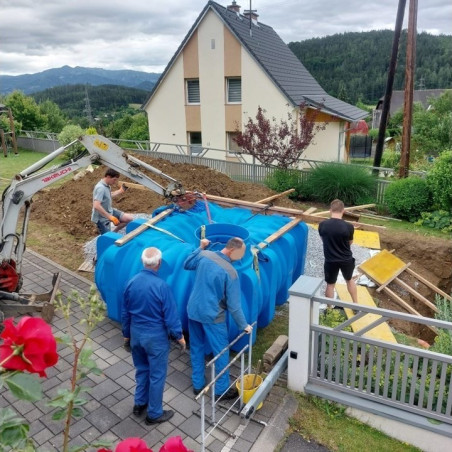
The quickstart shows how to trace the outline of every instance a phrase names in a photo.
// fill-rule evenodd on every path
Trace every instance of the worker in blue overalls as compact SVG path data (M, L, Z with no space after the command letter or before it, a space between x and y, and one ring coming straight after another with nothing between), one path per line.
M136 386L133 413L138 416L147 410L145 421L147 425L160 423L169 420L175 413L171 410L163 410L163 392L166 378L168 358L170 347L169 338L176 339L184 350L185 342L177 306L170 288L164 280L156 274L162 262L162 252L153 246L144 250L141 257L144 269L130 280L125 290L122 311L122 331L125 342L130 341L133 362L136 369Z
M229 240L221 251L213 252L205 249L211 242L207 239L201 239L200 247L188 256L184 263L184 268L188 270L196 270L195 281L187 306L189 328L193 391L195 395L200 393L205 385L204 371L205 345L208 345L214 355L218 355L228 344L228 331L226 321L226 309L231 315L239 329L251 334L252 328L247 322L241 307L240 283L237 272L232 265L233 261L240 260L244 255L246 246L242 239L236 237ZM215 398L232 399L239 396L235 387L229 389L229 373L227 370L217 381L215 387ZM218 374L229 364L229 353L227 352L221 355L216 362L216 373Z

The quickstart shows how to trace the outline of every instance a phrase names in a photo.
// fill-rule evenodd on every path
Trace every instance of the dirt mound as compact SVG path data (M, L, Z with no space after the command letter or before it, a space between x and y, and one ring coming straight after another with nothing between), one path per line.
M92 205L92 193L94 186L104 175L106 168L101 165L93 173L88 172L82 177L76 180L71 180L59 187L38 193L34 198L32 209L32 219L47 224L58 225L67 232L80 238L92 238L98 233L95 226L90 220ZM182 183L186 190L204 192L214 195L249 201L258 201L274 194L272 190L260 185L232 181L229 177L219 172L204 166L185 164L175 164L162 159L155 159L139 155L140 159ZM125 212L136 213L149 213L166 202L163 197L149 190L142 190L131 188L124 195L114 198L114 207ZM295 203L286 198L279 198L277 204L286 207L298 207ZM150 177L164 187L168 186L168 181L149 172ZM125 177L120 178L127 182Z

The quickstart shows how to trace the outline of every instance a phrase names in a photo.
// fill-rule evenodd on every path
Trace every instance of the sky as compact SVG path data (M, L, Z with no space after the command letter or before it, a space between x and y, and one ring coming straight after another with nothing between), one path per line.
M140 71L161 73L206 4L207 0L85 0L0 0L0 75L15 75L35 73L65 65L109 69L128 69ZM394 29L399 0L252 0L252 8L257 10L259 21L272 27L286 43L341 33L388 29ZM418 0L417 30L436 34L452 34L452 0ZM250 0L236 0L243 9L249 9ZM408 6L411 0L407 0L404 23L406 29L408 21ZM227 6L232 0L216 0L220 5Z

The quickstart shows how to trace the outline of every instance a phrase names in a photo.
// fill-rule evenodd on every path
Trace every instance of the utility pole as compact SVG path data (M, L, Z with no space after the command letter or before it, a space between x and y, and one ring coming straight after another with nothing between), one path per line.
M412 122L412 112L414 92L415 59L416 51L416 37L418 0L410 0L407 42L405 79L404 108L402 139L402 147L399 174L400 179L408 176L410 157L411 128Z
M375 167L380 167L383 150L386 128L390 107L397 62L399 43L403 23L405 6L406 6L406 0L399 0L392 50L387 82L380 121L379 127L379 131L373 165ZM378 169L373 171L378 174Z

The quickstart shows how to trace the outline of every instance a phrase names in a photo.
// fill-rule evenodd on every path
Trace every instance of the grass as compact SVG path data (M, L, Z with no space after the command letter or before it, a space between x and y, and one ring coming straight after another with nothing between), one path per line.
M357 452L366 451L393 452L418 452L420 449L389 437L383 433L346 415L344 407L324 399L297 393L295 395L298 402L298 409L294 416L289 420L289 429L286 434L297 433L307 440L314 441L323 445L332 451Z
M447 238L451 236L451 235L440 231L440 230L423 226L419 226L414 224L407 221L387 220L383 220L364 217L360 217L360 222L372 225L384 226L391 230L398 231L408 232L418 234L424 236Z
M0 156L2 160L0 175L0 193L3 193L4 189L9 185L13 177L29 167L49 154L45 153L28 150L20 149L18 155L10 153L7 158ZM61 156L46 165L46 167L50 167L56 164L61 164L64 160Z

